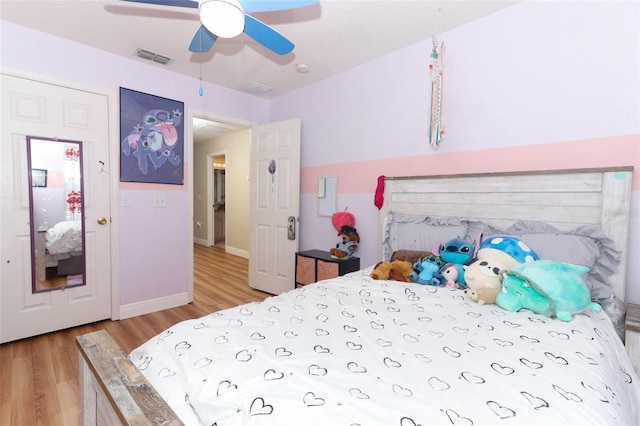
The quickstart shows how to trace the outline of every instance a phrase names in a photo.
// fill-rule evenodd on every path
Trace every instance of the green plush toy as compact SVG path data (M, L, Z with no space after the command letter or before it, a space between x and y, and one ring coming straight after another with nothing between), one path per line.
M591 301L590 293L581 276L590 269L583 266L545 260L540 260L534 262L520 265L515 268L501 273L502 289L495 300L498 306L510 311L517 311L521 309L527 309L551 317L556 317L563 321L570 321L575 313L579 313L588 308L599 313L601 309L600 305Z

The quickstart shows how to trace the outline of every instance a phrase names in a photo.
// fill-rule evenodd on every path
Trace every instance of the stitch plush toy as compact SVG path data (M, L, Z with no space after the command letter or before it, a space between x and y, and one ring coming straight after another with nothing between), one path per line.
M459 286L456 288L464 289L466 288L463 265L470 263L473 258L475 245L461 238L453 238L438 247L433 253L437 255L446 263L455 265L458 270L457 276L455 279L455 283Z
M360 237L355 228L345 225L341 229L338 235L341 239L336 245L336 247L331 249L330 250L331 257L341 259L350 257L357 249L360 241Z
M417 272L410 273L409 278L414 282L425 285L440 285L441 283L439 272L440 266L439 259L434 256L430 256L421 259L412 266Z

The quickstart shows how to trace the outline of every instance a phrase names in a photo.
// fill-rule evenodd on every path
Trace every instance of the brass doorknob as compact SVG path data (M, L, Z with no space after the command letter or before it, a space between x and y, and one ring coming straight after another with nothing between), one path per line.
M100 217L97 219L97 223L101 225L105 225L107 223L107 219L104 217Z

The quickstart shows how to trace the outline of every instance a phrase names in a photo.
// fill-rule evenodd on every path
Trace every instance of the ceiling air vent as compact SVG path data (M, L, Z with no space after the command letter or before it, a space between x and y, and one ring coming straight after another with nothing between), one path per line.
M145 59L150 60L154 62L166 65L171 62L173 58L140 48L137 48L136 53L135 51L136 56Z
M273 90L273 88L254 82L251 82L241 87L240 90L250 94L260 96L265 94Z

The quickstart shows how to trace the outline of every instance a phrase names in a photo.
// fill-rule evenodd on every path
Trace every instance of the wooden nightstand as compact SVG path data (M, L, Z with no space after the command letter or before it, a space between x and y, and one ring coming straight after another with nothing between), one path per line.
M337 277L360 269L360 259L357 257L352 257L345 259L338 259L332 258L329 252L320 250L309 250L296 253L296 269L295 286L297 287L316 282L322 280Z
M640 305L632 304L628 304L627 307L625 323L625 346L635 372L640 376Z

